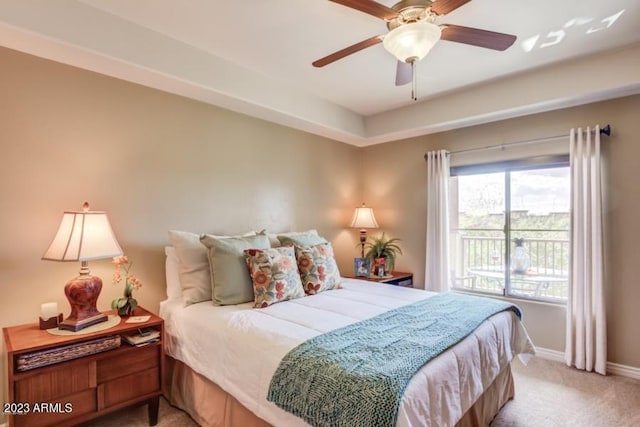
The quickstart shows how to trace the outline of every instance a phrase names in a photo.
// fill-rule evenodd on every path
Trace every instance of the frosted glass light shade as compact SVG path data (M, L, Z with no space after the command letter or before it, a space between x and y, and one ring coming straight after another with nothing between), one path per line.
M402 25L392 30L384 37L383 42L384 48L401 61L406 62L418 61L425 57L442 35L440 27L432 23L424 21L420 21Z
M67 261L86 261L109 258L122 255L122 251L115 237L105 211L85 211L70 211L64 212L58 231L49 247L43 256L42 260Z
M376 221L372 208L366 207L364 206L356 208L351 224L351 227L356 228L377 228L379 227Z

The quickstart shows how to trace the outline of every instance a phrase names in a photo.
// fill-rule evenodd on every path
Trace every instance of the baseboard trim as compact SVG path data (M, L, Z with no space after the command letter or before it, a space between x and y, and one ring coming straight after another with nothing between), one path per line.
M607 373L610 374L618 375L634 379L640 380L640 368L638 368L611 362L607 362ZM559 351L538 347L536 347L536 356L548 360L564 363L564 353Z
M633 367L610 362L607 362L607 372L613 374L627 377L635 379L640 380L640 368Z
M564 362L564 353L559 351L544 348L540 347L536 347L536 356L544 359L559 362Z

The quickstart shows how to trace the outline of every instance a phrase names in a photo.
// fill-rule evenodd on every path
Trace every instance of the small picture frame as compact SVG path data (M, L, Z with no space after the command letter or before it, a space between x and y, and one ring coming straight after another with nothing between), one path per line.
M371 264L369 258L354 258L354 269L355 277L369 277L371 272Z

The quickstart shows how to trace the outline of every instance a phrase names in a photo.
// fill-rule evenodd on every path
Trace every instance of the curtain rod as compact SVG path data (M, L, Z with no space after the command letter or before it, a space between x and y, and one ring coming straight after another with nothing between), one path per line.
M509 143L487 146L475 148L453 151L447 153L448 155L464 153L492 149L503 149L507 147L519 145L525 145L535 143L539 143L562 139L569 137L569 135L559 135L548 137L513 142ZM606 126L600 129L600 133L605 135L610 136L611 132L611 128L608 123ZM425 160L427 156L425 153Z

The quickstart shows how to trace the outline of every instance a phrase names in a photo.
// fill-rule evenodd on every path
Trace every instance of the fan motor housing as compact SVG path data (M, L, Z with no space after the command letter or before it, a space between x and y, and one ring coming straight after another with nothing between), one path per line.
M387 24L388 29L392 30L400 26L408 23L421 21L425 20L432 23L435 19L436 15L431 12L431 5L435 2L428 0L403 0L390 7L398 12L398 16L392 20L388 21Z

